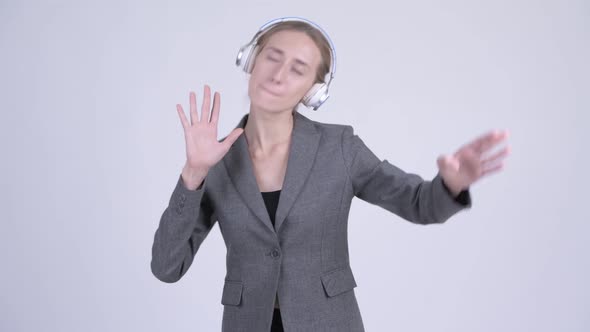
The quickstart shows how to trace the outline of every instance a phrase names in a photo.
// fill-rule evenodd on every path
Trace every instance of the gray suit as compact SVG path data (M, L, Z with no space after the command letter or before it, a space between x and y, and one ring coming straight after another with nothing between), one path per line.
M463 201L453 199L438 174L430 181L424 181L420 176L405 172L385 160L378 159L348 125L319 123L294 111L294 124L287 169L273 227L256 181L244 134L240 136L220 162L211 168L201 187L196 190L187 190L180 176L167 206L164 211L154 237L151 266L152 272L159 280L170 283L178 281L188 270L200 246L217 221L227 249L226 262L227 269L220 303L224 305L222 331L268 332L270 328L276 293L279 299L284 328L289 332L328 332L365 331L354 290L357 285L350 266L347 239L347 225L350 206L354 196L383 208L409 221L420 224L442 223L462 209L472 207L469 191L462 192ZM237 126L244 128L248 118L246 113Z

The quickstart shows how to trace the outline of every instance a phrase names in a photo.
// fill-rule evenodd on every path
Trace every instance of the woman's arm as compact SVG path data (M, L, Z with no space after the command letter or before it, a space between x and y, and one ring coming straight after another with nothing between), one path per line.
M189 190L184 183L182 176L179 176L176 186L169 201L169 205L162 214L158 228L155 233L152 249L151 271L162 282L172 283L181 279L191 265L194 257L202 243L216 222L212 217L213 211L206 191L207 177L205 177L203 182L197 190Z
M406 172L385 160L380 160L364 143L354 132L352 126L345 126L342 135L342 148L345 164L348 170L355 196L363 200L381 207L409 221L420 224L442 223L461 210L471 207L471 198L468 188L455 198L444 184L439 172L432 181L425 181L419 175Z
M152 273L160 280L169 283L178 281L186 272L192 263L194 256L202 243L216 222L211 202L207 194L207 174L213 165L220 161L232 145L243 132L243 128L236 128L221 141L217 139L217 127L220 108L220 94L215 92L213 102L213 109L211 110L210 86L205 85L203 102L200 117L197 110L195 93L191 92L189 96L190 110L190 122L187 118L181 105L177 103L177 111L182 125L185 138L187 161L181 175L178 180L168 206L162 214L159 225L154 237L151 266Z

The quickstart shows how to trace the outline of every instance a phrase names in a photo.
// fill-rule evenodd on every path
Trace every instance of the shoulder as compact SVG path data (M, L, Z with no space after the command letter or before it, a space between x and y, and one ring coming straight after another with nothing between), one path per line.
M340 139L347 134L352 135L354 130L352 125L348 124L336 123L323 122L314 120L307 117L299 113L299 119L305 122L309 125L313 127L317 131L328 137L336 137Z

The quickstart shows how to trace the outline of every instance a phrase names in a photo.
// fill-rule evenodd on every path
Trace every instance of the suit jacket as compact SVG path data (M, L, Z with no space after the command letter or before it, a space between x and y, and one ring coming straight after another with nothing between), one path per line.
M293 129L287 167L273 227L256 181L244 133L239 136L222 160L211 168L198 190L187 190L180 176L155 233L152 251L151 271L159 280L169 283L176 282L187 272L200 246L217 221L227 249L225 278L221 298L223 309L222 331L270 331L275 299L277 293L285 331L361 332L364 328L354 289L357 285L350 265L347 238L347 224L352 198L356 197L381 207L411 222L421 224L442 223L460 210L471 207L469 190L462 192L459 199L454 199L438 174L429 182L417 175L405 172L385 160L380 160L353 131L353 126L322 123L312 120L295 111ZM237 127L244 128L248 118L248 113L242 117Z

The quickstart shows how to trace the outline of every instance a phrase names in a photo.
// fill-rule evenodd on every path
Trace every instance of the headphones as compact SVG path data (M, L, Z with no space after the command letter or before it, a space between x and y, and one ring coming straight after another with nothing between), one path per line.
M336 66L336 58L335 49L333 44L327 33L316 24L306 19L298 17L284 17L272 20L262 26L254 36L250 42L240 48L235 62L237 66L250 75L254 65L254 59L259 51L258 39L274 26L282 22L293 21L304 22L321 32L328 42L330 47L331 61L331 67L329 73L327 73L323 83L315 83L309 91L305 95L301 101L305 106L310 107L315 111L328 99L329 95L328 89L331 81L334 77Z

